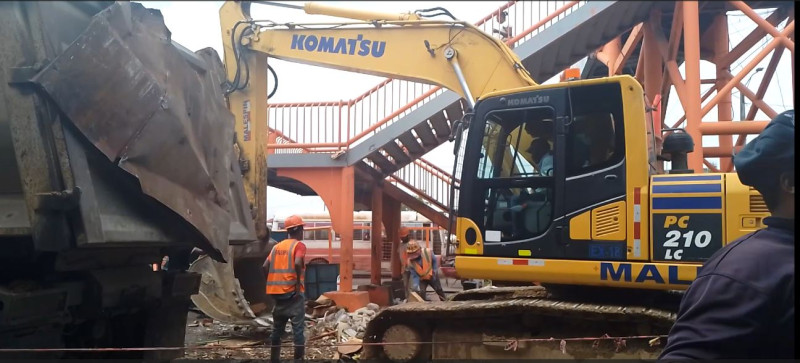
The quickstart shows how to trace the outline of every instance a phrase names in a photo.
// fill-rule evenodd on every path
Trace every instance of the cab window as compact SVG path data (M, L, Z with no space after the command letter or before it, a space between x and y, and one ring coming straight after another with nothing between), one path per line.
M534 107L534 108L493 111L488 115L483 137L482 148L478 165L478 177L488 183L483 195L484 201L484 224L487 235L486 243L529 239L540 235L547 231L552 221L553 195L553 139L555 112L551 107Z
M612 83L574 88L570 89L570 101L572 112L572 116L568 124L566 138L566 176L580 175L611 166L621 161L624 155L624 146L622 102L619 84Z

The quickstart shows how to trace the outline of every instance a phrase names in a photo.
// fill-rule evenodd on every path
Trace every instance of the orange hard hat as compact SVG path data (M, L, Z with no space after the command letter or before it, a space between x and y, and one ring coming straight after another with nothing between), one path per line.
M296 215L290 215L284 222L285 226L284 228L288 230L289 229L300 226L303 226L304 224L303 220L298 216Z
M410 234L410 230L406 227L401 227L399 230L399 238L404 238Z
M407 254L411 255L415 254L419 252L420 248L419 244L415 241L409 241L409 242L406 247L406 250Z

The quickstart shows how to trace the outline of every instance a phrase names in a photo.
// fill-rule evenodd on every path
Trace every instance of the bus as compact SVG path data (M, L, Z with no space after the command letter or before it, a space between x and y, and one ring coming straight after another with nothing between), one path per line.
M302 218L305 224L303 241L307 248L305 263L340 263L340 236L332 228L329 213L297 213L287 214L276 213L275 217L267 221L271 229L271 238L279 242L286 238L283 220L293 214ZM359 275L369 274L371 269L370 257L371 253L371 211L358 211L354 213L353 236L353 273ZM413 238L433 251L436 256L441 254L442 244L447 236L446 230L432 223L429 219L414 211L401 211L401 226L409 228ZM382 227L381 269L384 276L390 274L391 248L391 241L387 241L385 231Z

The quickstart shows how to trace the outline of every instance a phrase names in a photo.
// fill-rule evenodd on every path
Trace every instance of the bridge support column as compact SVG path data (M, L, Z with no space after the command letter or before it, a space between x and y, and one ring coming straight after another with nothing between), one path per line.
M400 202L393 198L389 197L384 194L382 206L383 208L383 220L386 230L387 240L391 241L391 250L390 257L391 265L391 275L393 280L399 280L401 277L401 263L397 251L400 245L400 241L398 232L401 225L401 206Z
M377 285L381 285L381 268L382 246L383 238L382 240L383 202L383 187L378 183L372 188L371 209L372 213L371 230L371 263L370 267L371 283Z
M695 146L694 151L688 154L688 167L696 173L703 173L704 161L702 146L702 135L699 130L702 120L700 83L700 47L699 24L699 6L697 2L683 2L683 31L685 67L685 91L686 99L683 100L687 123L686 132L693 138Z
M278 170L278 175L295 179L307 185L320 196L330 212L331 222L335 231L340 235L340 292L351 292L353 284L353 223L355 183L354 176L354 166L340 168L291 168Z
M729 71L729 65L720 64L720 60L724 59L729 54L729 42L728 19L725 13L717 15L714 19L714 23L708 31L712 33L714 55L713 58L716 68L716 88L719 92L731 79ZM718 122L729 122L733 120L732 111L731 91L727 91L717 106L718 116ZM727 150L732 149L733 145L732 135L719 135L719 147ZM725 157L720 157L720 171L729 172L733 171L732 158L728 155ZM744 115L740 115L740 120L744 120Z
M639 56L642 67L640 76L643 81L643 86L648 105L653 105L657 97L661 92L661 88L664 81L663 72L663 61L659 54L658 45L651 26L646 23L643 27L643 38L642 49ZM659 104L658 109L653 112L653 129L656 145L653 145L656 154L660 154L662 141L662 119L663 111ZM661 16L660 11L652 11L650 22L660 22ZM658 172L663 172L664 163L660 160L656 160L656 167Z

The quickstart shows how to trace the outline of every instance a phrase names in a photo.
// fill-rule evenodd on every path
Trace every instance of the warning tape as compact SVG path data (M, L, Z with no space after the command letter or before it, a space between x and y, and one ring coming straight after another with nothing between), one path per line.
M559 338L530 338L466 341L452 341L396 342L328 343L303 345L307 348L337 347L344 346L378 346L420 344L473 344L496 343L504 343L516 346L519 342L557 342L580 341L592 341L613 340L618 342L627 340L642 339L649 339L652 345L657 339L666 338L668 335L654 335L632 336L614 337L606 335L599 337ZM291 348L299 346L294 344L282 344L280 345L268 345L229 347L217 345L191 346L185 347L140 347L118 348L109 347L103 348L0 348L0 353L46 352L95 352L124 351L163 351L186 350L211 350L216 349L239 350L247 349L249 350L273 348L271 347Z

